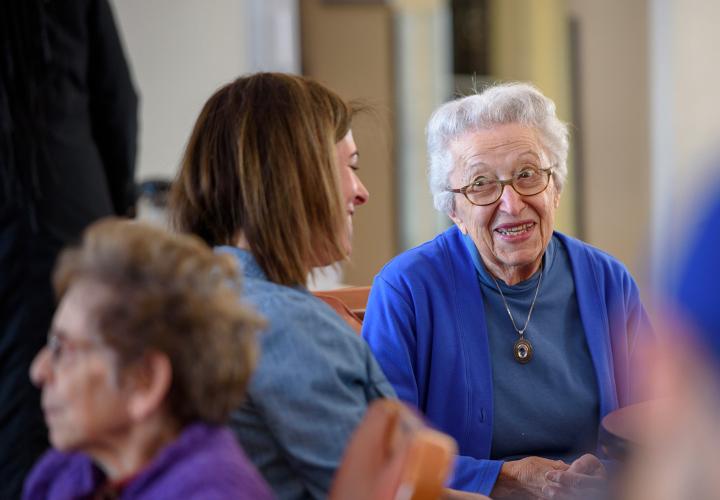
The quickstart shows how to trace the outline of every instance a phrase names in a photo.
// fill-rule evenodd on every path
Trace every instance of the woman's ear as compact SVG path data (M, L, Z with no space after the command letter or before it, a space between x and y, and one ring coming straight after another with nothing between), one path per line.
M125 381L126 386L130 393L128 400L128 413L135 422L144 420L162 408L170 388L172 379L172 368L168 355L158 352L149 352L137 364L130 368Z
M463 234L467 234L467 227L462 218L458 216L457 212L453 209L448 215L451 219L456 225L461 232Z

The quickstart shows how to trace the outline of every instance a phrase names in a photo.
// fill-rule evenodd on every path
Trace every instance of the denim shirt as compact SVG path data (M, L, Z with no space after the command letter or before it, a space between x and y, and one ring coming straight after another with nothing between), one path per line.
M325 498L350 436L363 417L370 402L378 397L395 397L395 392L380 369L367 344L328 306L304 288L279 285L268 280L250 252L232 247L218 247L216 252L232 254L241 264L243 271L243 298L257 309L269 323L260 336L260 358L249 387L246 403L232 415L230 424L247 454L263 475L279 499Z

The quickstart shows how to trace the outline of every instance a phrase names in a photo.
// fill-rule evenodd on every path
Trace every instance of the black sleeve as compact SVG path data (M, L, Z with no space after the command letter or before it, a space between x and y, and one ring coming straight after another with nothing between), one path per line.
M88 13L89 60L88 65L88 84L93 135L102 160L115 213L119 215L133 214L135 199L134 178L138 128L138 97L135 91L111 9L106 0L93 0Z

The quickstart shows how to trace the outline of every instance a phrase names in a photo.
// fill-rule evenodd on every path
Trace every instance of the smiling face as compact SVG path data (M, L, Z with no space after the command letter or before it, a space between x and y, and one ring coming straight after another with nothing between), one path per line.
M336 144L336 163L339 169L340 186L342 193L343 205L347 212L347 232L343 239L343 246L349 256L352 249L352 219L356 207L364 204L368 201L369 193L357 175L359 157L357 148L353 138L352 131L348 131L344 138Z
M121 387L117 375L115 358L110 348L103 344L97 333L93 313L107 298L110 292L102 286L81 280L71 286L62 299L54 317L50 333L54 346L43 348L32 363L31 378L34 384L42 389L42 406L52 445L59 450L80 450L92 454L107 447L126 433L131 423L128 411L129 391Z
M546 190L533 196L521 196L510 186L506 186L500 199L491 205L477 206L472 204L461 194L455 194L455 207L450 216L461 231L471 236L487 269L496 277L511 285L527 279L539 268L543 254L552 236L555 216L560 197L552 178ZM527 166L543 169L551 167L535 130L518 124L505 124L489 129L465 133L450 144L454 167L449 179L451 187L456 188L466 186L481 176L502 180L508 179Z

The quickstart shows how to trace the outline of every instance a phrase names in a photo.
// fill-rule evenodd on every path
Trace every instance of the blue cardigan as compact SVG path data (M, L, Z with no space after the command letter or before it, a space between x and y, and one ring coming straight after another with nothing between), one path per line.
M418 407L434 425L458 440L459 453L451 486L458 489L490 494L503 461L489 460L493 423L492 373L482 294L471 257L457 228L452 227L432 240L400 255L387 264L375 278L369 299L363 326L363 334L400 399ZM638 344L651 334L648 318L640 299L636 284L625 267L613 257L580 241L559 233L555 233L566 248L571 262L579 309L598 382L601 417L637 399L633 373L637 366Z

